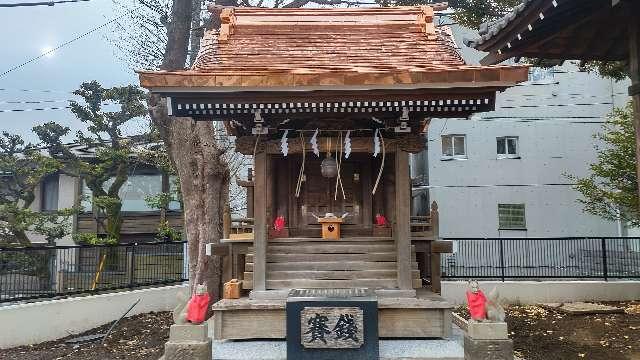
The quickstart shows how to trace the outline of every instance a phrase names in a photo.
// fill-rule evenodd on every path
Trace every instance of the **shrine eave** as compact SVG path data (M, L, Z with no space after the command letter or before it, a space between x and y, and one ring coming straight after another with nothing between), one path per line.
M363 90L378 89L407 88L458 88L463 87L476 88L490 86L509 87L528 79L528 66L522 65L475 66L471 65L464 65L455 67L432 70L374 72L336 72L332 71L309 73L285 72L263 73L240 72L228 73L211 73L189 70L168 72L164 71L138 71L141 85L157 93L170 92L218 92L241 91L281 91L285 90L296 91L344 89L359 89Z
M159 93L166 98L169 116L192 117L197 120L231 121L229 120L252 122L256 113L261 113L273 121L282 121L292 116L301 120L308 117L316 119L334 120L338 118L365 119L373 116L383 119L388 117L395 118L404 111L408 111L412 117L424 118L437 117L447 117L464 118L475 112L493 111L495 104L496 92L504 90L508 85L501 82L490 82L481 87L464 87L463 83L455 87L435 87L429 88L400 86L379 88L371 87L360 87L353 89L334 87L324 87L322 91L315 88L284 88L280 91L260 91L248 88L233 92L208 91L204 88L199 91L181 91L162 89Z

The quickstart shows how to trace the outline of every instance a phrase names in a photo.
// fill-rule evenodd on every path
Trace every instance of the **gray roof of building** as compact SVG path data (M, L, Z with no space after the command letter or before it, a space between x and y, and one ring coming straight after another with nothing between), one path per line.
M486 22L480 25L478 32L480 37L473 39L464 38L464 44L469 47L475 48L496 36L500 31L504 29L526 9L531 4L540 0L523 0L523 2L518 5L509 13L500 19L492 21Z

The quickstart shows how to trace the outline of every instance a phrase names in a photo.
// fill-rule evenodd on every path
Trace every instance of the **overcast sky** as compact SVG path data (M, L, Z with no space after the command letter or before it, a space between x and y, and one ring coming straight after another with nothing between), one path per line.
M105 87L138 83L136 74L119 57L113 45L107 41L107 32L114 31L113 23L56 51L49 56L39 59L0 77L0 130L21 134L27 141L38 141L30 129L35 125L50 121L55 121L72 128L72 134L83 126L68 109L15 112L5 110L67 107L67 100L73 97L71 93L84 81L97 80ZM0 74L4 72L105 23L117 16L112 0L92 0L88 2L61 4L51 6L0 8ZM129 126L128 133L140 132L145 127L146 121L139 121ZM465 48L463 52L467 60L476 61L473 50ZM461 36L473 35L459 29L453 29L461 46ZM0 0L0 2L33 2L42 0ZM16 103L12 102L37 102L33 103Z
M83 81L97 80L105 87L118 85L137 84L136 75L123 61L119 60L114 48L105 38L106 31L113 31L113 24L93 33L62 48L49 56L26 65L0 78L0 110L29 109L67 106L67 100L73 97L70 92L76 89ZM106 22L115 17L112 0L93 0L85 3L73 3L48 6L13 8L0 8L0 74L42 53L47 49L53 48L82 34ZM80 129L82 125L69 110L59 110L16 112L0 112L0 130L19 133L31 141L36 141L30 129L35 125L49 121L55 121L75 129ZM25 104L7 103L16 101L58 101L52 102ZM0 0L0 2L19 2L16 0ZM37 0L20 0L34 2ZM30 91L19 91L25 89Z

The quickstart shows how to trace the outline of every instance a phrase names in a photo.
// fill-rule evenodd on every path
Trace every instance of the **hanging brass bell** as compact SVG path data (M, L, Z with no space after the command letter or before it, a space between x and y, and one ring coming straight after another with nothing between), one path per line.
M336 177L338 173L337 162L331 155L332 154L327 154L327 157L322 161L321 166L321 172L322 176L328 178L332 178Z

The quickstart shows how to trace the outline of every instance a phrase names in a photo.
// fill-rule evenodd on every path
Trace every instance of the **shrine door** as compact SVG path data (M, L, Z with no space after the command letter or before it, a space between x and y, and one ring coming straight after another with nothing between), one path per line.
M314 215L323 216L327 213L332 213L338 216L348 213L343 223L343 235L351 236L360 233L365 234L367 226L363 213L363 168L363 164L356 160L343 160L341 167L341 176L344 195L339 185L337 195L335 197L336 183L336 178L326 178L321 175L321 159L314 158L310 160L308 155L305 167L305 177L299 197L295 201L297 228L295 232L298 236L320 236L320 227ZM295 167L298 171L300 167ZM321 158L324 159L324 153Z

